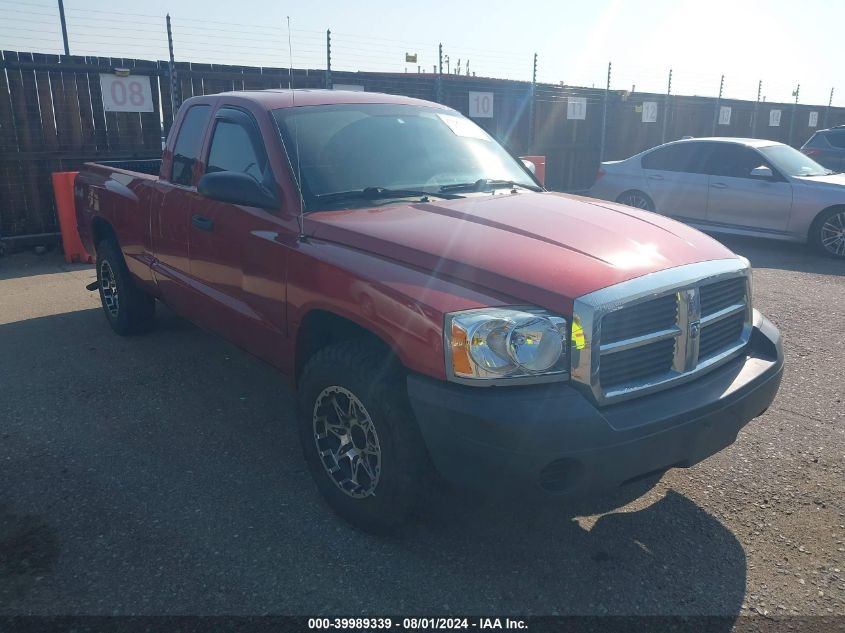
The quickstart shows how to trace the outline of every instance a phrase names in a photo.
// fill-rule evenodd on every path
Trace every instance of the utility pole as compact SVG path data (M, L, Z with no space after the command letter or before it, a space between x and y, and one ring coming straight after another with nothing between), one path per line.
M793 132L795 116L798 104L800 89L800 82L793 93L795 100L793 107L791 111L790 122L788 137L788 145L792 145Z
M446 75L451 74L450 65L450 60L449 55L445 55L446 69Z
M166 14L166 22L169 53L169 63L168 67L170 80L170 85L171 107L173 120L175 120L176 114L180 105L181 97L178 89L177 80L177 73L175 63L172 32L170 14Z
M330 29L327 29L326 34L326 52L327 60L326 64L325 83L325 89L332 89L331 61L331 33Z
M722 75L720 82L719 94L716 102L714 115L712 129L712 136L716 136L716 127L718 122L723 92L724 82L724 75Z
M60 19L63 40L64 48L65 55L70 56L69 48L69 44L66 23L65 13L64 9L63 0L58 0L58 7Z
M606 89L605 88L602 122L600 145L599 161L603 162L605 153L606 131L609 95L611 78L612 62L608 62L608 67Z
M534 142L535 136L534 132L535 124L535 105L536 89L538 54L535 52L533 56L533 68L529 99L528 148L530 153L534 151Z
M671 94L672 78L672 68L669 71L667 92L664 103L662 134L662 143L666 142L667 127L669 111L669 106Z

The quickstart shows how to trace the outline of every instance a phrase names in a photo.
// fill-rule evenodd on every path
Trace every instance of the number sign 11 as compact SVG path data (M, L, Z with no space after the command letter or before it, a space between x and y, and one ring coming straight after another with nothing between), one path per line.
M494 94L490 92L471 92L469 94L469 116L472 118L493 118L494 106Z
M149 76L133 76L121 77L111 74L100 74L100 84L105 112L154 112L150 80Z

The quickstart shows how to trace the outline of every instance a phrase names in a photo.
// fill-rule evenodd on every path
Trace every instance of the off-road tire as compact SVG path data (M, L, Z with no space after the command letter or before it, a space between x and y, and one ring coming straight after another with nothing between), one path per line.
M406 375L401 366L376 341L357 339L334 344L319 351L306 363L298 387L298 423L300 439L307 464L321 494L332 509L353 526L369 532L383 534L393 530L405 521L421 499L429 481L430 467L426 449L407 397ZM318 446L315 415L326 410L315 409L322 395L336 386L354 395L365 409L363 417L368 417L374 428L380 450L380 473L371 495L356 498L342 488L325 465Z
M127 267L122 253L114 238L107 238L98 243L96 248L97 256L96 267L101 301L108 323L118 335L127 336L147 332L153 327L155 311L155 299L137 286ZM112 284L117 295L117 302L109 302L108 298ZM114 283L110 283L112 278Z

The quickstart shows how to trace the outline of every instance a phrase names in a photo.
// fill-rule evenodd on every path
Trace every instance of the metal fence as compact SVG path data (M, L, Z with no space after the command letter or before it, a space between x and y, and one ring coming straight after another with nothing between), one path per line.
M539 80L537 53L524 64L472 50L458 58L441 44L430 45L428 57L414 53L401 72L385 72L380 60L384 51L396 54L408 43L323 32L295 31L295 46L282 52L282 27L248 26L197 21L177 25L175 37L168 17L79 10L68 18L74 50L106 49L133 52L152 47L167 60L4 51L0 60L0 235L7 237L55 233L56 219L49 173L77 169L85 161L157 157L178 105L188 97L228 91L273 88L334 88L345 87L410 96L444 103L469 116L516 154L546 155L546 185L554 190L577 191L590 187L600 160L621 159L658 144L686 136L745 136L774 139L799 147L815 129L845 123L845 108L822 106L799 104L797 88L792 102L776 103L765 101L758 83L756 101L725 98L723 76L718 96L681 96L673 94L671 70L663 93L621 90L617 72L611 65L591 71L602 73L599 87L579 87ZM117 70L150 79L152 112L111 112L104 105L99 76ZM36 27L18 36L54 50L62 35L45 31L50 16L33 3ZM214 62L270 58L277 66L179 61L188 57ZM118 25L115 35L91 35L85 22ZM247 34L265 35L271 32L276 36L271 42L256 37L254 48L242 43ZM283 67L284 59L305 59L311 67ZM370 66L374 71L362 72L353 69ZM369 54L378 49L378 59Z

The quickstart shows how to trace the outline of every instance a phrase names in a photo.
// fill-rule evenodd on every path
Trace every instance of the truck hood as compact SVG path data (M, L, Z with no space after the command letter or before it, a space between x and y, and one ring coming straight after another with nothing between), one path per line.
M570 311L574 299L589 292L645 274L690 263L735 257L732 252L705 234L662 216L605 201L553 193L506 193L427 203L397 204L373 208L316 212L306 215L305 234L384 257L511 298L566 313Z

